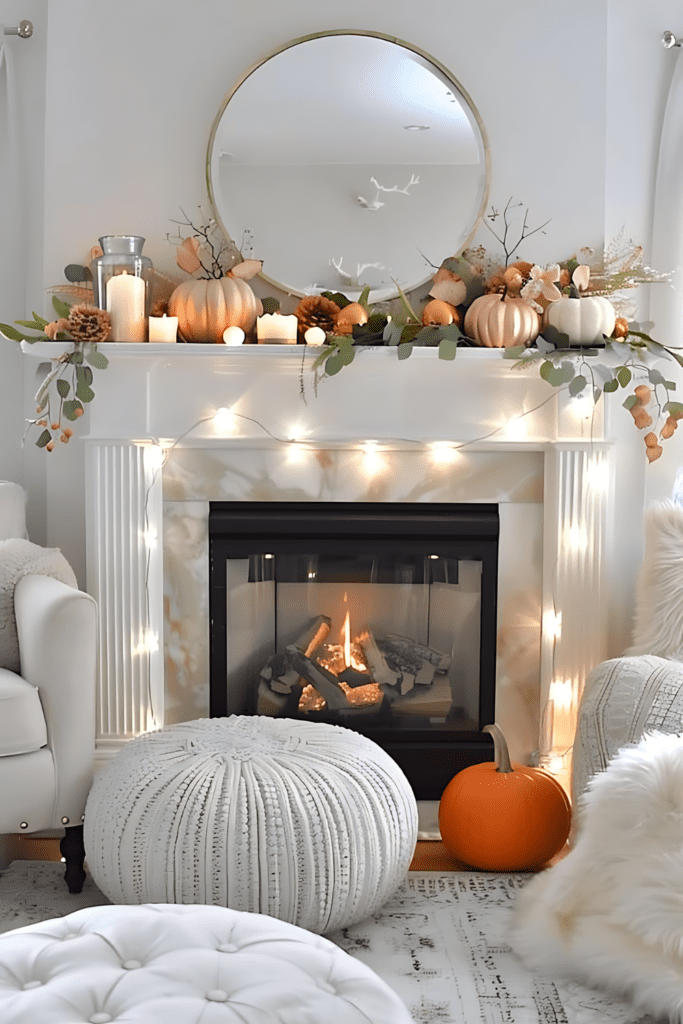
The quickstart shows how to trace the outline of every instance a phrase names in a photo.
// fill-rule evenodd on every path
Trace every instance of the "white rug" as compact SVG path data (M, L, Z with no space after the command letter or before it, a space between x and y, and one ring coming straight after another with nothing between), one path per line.
M357 925L326 936L350 954L365 962L399 994L418 1024L656 1024L653 1018L635 1012L628 1004L581 985L535 977L523 968L504 940L506 924L516 893L534 876L526 874L410 872L406 883L378 914ZM16 861L0 877L0 932L67 914L84 907L110 903L87 877L82 894L70 896L63 881L63 867L60 863Z

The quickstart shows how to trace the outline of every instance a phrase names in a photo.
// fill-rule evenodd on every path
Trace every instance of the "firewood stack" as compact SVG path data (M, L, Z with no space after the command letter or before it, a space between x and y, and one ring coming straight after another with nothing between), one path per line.
M311 711L324 711L341 724L359 722L360 717L391 714L393 704L399 712L402 699L417 687L426 694L436 681L440 683L440 691L450 694L446 673L451 666L451 657L407 637L392 634L378 641L367 627L359 634L358 643L367 671L347 666L337 673L330 671L332 646L326 643L331 623L330 617L319 615L296 641L288 645L283 653L274 654L261 670L257 698L257 713L276 717L296 717Z

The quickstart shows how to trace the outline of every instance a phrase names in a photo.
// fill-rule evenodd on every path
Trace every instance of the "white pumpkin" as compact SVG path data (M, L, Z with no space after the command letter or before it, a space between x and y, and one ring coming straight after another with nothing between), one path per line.
M616 319L614 307L608 299L602 296L586 296L581 298L564 297L553 302L547 307L544 317L545 323L554 327L560 332L567 335L572 344L589 345L602 340L603 335L609 337L614 330Z

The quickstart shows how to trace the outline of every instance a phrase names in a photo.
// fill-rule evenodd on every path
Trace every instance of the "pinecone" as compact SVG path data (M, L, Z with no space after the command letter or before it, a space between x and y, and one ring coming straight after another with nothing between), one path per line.
M298 320L298 329L300 341L310 327L319 327L327 333L333 332L340 308L336 303L322 296L309 296L302 298L294 313Z
M68 319L68 331L76 342L91 342L95 343L107 341L111 332L111 319L109 313L93 306L83 305L75 305L71 309Z

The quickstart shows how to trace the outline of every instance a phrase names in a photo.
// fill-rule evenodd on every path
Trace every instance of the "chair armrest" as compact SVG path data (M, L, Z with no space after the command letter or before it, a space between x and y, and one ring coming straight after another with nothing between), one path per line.
M69 825L79 825L92 780L95 748L97 625L97 605L91 596L50 577L30 574L21 579L15 589L14 599L22 677L38 689L47 724L48 744L53 754L56 775L55 828L60 827L63 817L69 818Z

